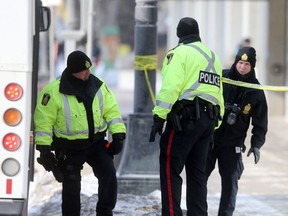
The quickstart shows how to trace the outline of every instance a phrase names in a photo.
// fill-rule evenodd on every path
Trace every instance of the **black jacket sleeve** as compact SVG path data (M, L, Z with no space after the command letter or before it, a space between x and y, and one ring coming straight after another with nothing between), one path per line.
M252 117L252 122L251 122L253 127L251 133L252 131L251 142L251 147L256 147L261 148L261 147L265 142L266 132L267 134L268 128L268 110L267 103L265 95L263 91L259 91L258 103L255 107L251 117Z

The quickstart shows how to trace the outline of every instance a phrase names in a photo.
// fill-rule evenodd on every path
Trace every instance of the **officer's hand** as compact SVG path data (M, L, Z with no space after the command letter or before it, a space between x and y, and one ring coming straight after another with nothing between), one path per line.
M247 155L248 158L252 152L254 155L254 161L256 165L260 159L260 149L256 147L251 147L248 152Z
M155 114L153 118L154 122L150 133L149 142L154 142L155 140L156 133L158 132L161 137L162 133L163 127L165 120L161 118L156 115Z
M42 150L40 150L40 157L37 158L37 162L42 165L45 169L47 171L52 171L54 168L55 164L57 164L57 162L55 158L55 155L51 152L52 151L48 149Z
M61 183L65 180L64 179L63 170L57 165L54 166L52 171L53 175L58 182Z
M125 137L125 133L115 133L117 134L113 134L112 137L113 141L111 142L107 142L105 146L108 152L112 155L116 155L120 153L122 151Z

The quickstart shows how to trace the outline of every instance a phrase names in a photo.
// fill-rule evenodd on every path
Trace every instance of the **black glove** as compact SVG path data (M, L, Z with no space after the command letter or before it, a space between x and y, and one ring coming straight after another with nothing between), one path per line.
M260 149L257 147L251 147L248 152L247 155L248 158L252 152L254 155L254 161L256 165L260 159Z
M107 142L105 146L108 152L112 155L116 155L120 153L122 151L125 137L125 133L115 133L117 134L113 134L112 137L113 141L111 142Z
M47 172L52 171L53 174L56 180L61 183L62 181L63 183L64 178L62 170L59 166L57 159L56 159L54 154L51 152L51 148L46 146L36 146L36 149L40 151L40 157L37 158L37 162L42 165L45 169Z
M156 133L158 132L161 137L162 133L163 127L165 120L161 118L157 115L154 115L153 119L154 121L152 128L150 133L149 142L154 142L155 140Z
M39 149L40 153L40 157L37 158L37 162L42 165L45 169L47 171L52 171L55 165L56 163L57 165L57 161L54 154L51 151L50 146L49 148L47 147L48 148L43 148Z

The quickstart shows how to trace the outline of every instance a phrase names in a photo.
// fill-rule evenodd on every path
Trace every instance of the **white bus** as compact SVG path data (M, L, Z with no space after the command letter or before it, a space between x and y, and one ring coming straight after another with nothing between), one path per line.
M39 32L48 30L50 23L50 11L48 7L43 7L40 0L8 0L0 2L0 104L0 115L1 113L0 123L0 215L27 215L27 209L29 190L29 183L33 180L34 158L34 146L32 134L33 129L32 114L34 108L37 94L39 43Z

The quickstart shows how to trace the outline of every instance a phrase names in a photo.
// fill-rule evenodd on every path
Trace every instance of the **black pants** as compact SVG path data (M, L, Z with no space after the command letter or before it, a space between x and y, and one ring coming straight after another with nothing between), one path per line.
M162 135L160 141L160 171L162 207L162 216L182 216L182 211L180 206L181 198L182 179L180 175L185 165L187 185L187 198L186 202L187 206L187 216L207 216L207 205L206 201L207 195L205 167L206 169L206 161L209 144L215 125L215 120L209 118L208 114L203 111L201 111L200 119L192 121L184 121L182 125L184 131L176 132L168 120L165 131Z
M208 153L207 166L207 172L208 178L213 170L214 170L216 161L218 158L218 165L219 171L221 178L221 195L219 208L218 212L218 216L232 216L235 208L236 202L236 198L238 190L238 181L243 173L244 167L242 160L242 155L238 147L237 153L235 147L224 147L220 148L216 145L213 149L210 149Z
M81 183L81 177L80 173L83 167L83 164L86 162L92 167L94 175L98 178L98 201L96 207L96 216L111 216L113 215L112 211L116 205L117 193L117 183L116 172L113 161L113 157L107 153L103 141L101 141L96 143L90 147L84 150L67 150L66 154L67 158L63 163L64 171L64 181L62 185L62 216L79 216L81 207L80 199Z

